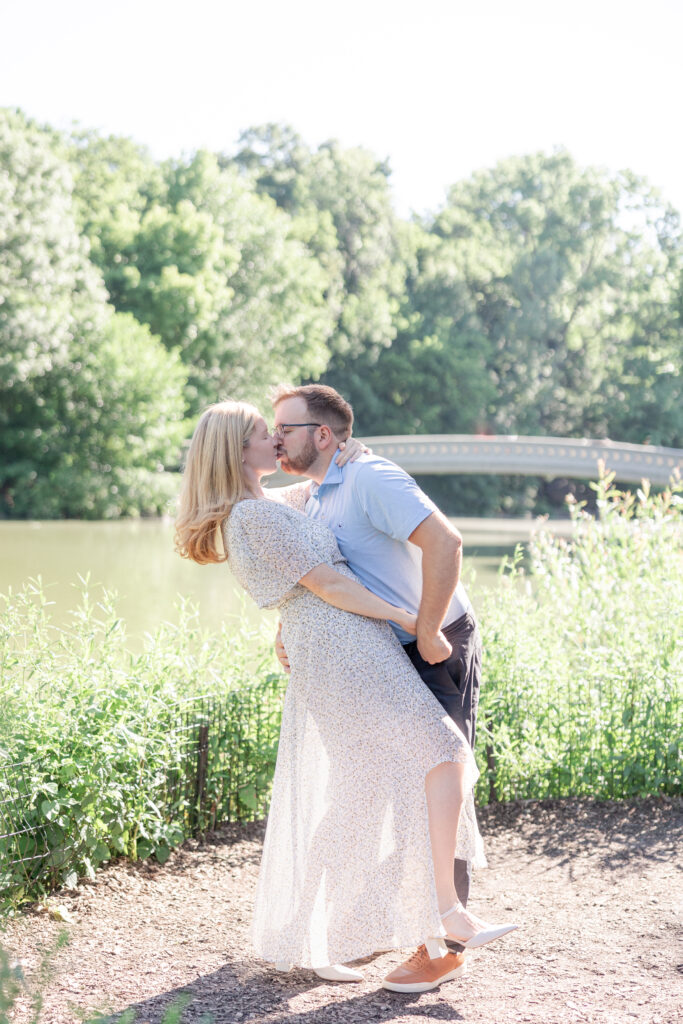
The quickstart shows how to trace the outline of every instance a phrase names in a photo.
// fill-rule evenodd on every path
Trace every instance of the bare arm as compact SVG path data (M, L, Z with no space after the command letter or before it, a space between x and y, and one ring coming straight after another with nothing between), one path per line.
M409 540L422 550L422 596L417 618L417 642L419 653L430 665L444 660L451 654L451 646L439 630L460 577L462 562L462 537L439 511L434 511L410 535Z
M394 621L409 633L414 634L416 629L416 616L401 608L392 605L375 595L360 584L339 573L328 565L320 564L300 579L299 583L328 603L343 610L368 617ZM282 624L279 622L275 640L276 655L285 672L290 672L290 663L281 637Z
M275 641L275 649L276 655L283 669L288 673L290 672L290 663L282 639L282 623L279 621Z
M327 603L346 611L371 618L394 621L408 632L415 633L416 617L404 609L394 606L372 593L359 583L339 573L329 565L320 564L300 579L299 583Z

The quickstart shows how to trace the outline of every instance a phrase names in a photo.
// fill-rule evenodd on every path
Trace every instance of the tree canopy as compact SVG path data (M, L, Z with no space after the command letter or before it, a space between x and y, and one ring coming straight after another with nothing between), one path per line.
M647 183L631 174L579 166L565 150L511 158L453 185L437 213L405 222L392 206L389 166L368 151L330 141L313 149L290 126L273 124L246 129L232 152L198 152L160 163L132 140L83 132L64 134L32 122L19 111L1 110L0 129L0 515L111 516L159 511L176 486L172 475L197 414L207 403L229 396L263 403L269 384L320 379L338 388L354 405L358 433L507 433L602 437L683 446L682 361L683 269L680 218ZM527 482L463 478L433 485L449 507L480 513L529 506L544 488Z

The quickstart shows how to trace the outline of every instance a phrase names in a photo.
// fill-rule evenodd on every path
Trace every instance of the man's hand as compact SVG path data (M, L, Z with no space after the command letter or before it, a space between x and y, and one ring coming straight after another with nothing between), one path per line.
M421 630L418 622L417 633L417 644L418 650L422 658L429 664L436 664L445 661L450 655L452 651L452 646L441 631L435 634L431 631L427 631Z
M290 673L290 666L286 651L283 644L281 635L282 629L282 624L279 622L275 640L275 647L276 655L281 665L286 673Z

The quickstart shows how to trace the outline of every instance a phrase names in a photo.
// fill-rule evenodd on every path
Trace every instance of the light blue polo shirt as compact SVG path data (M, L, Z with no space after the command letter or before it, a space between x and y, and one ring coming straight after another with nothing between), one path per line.
M407 473L390 461L373 455L362 455L354 462L339 468L333 458L322 484L311 483L311 495L306 505L306 514L326 524L336 536L341 552L356 575L369 590L393 604L417 614L422 592L421 550L407 539L418 525L437 508ZM450 624L471 608L464 586L459 582L444 620L444 625ZM416 639L391 623L402 644Z

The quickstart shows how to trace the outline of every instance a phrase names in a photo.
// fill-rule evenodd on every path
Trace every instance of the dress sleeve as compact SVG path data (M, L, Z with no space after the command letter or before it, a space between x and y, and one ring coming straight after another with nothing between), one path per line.
M233 508L225 528L229 565L237 579L261 608L276 607L305 574L326 560L310 533L305 516L277 502L266 499L243 500Z
M269 496L274 500L276 500L298 511L303 513L310 494L310 481L303 482L269 490Z

